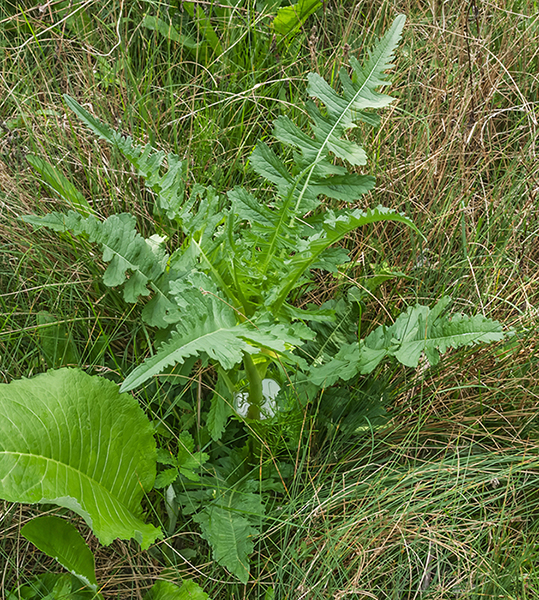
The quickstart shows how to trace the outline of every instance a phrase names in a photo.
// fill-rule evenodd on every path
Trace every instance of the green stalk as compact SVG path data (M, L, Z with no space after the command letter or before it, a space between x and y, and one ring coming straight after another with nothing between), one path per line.
M260 420L260 410L263 402L262 385L262 379L254 363L250 354L244 352L244 357L243 361L245 370L249 383L249 406L247 414L248 419Z

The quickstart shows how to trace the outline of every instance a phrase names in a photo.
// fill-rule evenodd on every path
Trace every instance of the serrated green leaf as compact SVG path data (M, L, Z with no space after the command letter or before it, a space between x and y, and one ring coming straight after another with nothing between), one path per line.
M172 469L167 469L157 474L154 485L155 489L161 489L167 487L176 481L179 475L179 470L176 468L170 468Z
M144 597L144 600L208 600L209 596L200 587L197 583L191 580L186 580L179 586L171 582L159 579Z
M254 540L259 533L257 526L264 515L264 509L258 494L230 491L219 501L205 508L194 516L194 520L200 524L203 536L208 541L212 547L214 557L221 565L225 567L243 583L247 583L250 571L249 562L249 556L254 550Z
M216 312L212 314L199 314L195 313L178 324L176 331L172 332L169 341L161 345L153 357L148 359L128 375L122 385L121 391L128 391L142 384L149 379L160 374L169 366L183 363L186 358L204 353L220 363L226 369L230 369L242 361L243 351L251 350L248 345L241 337L242 328L237 325L233 316L224 304L221 310L216 305Z
M240 219L255 223L259 226L264 226L269 228L273 226L273 216L270 210L253 195L243 188L239 187L235 187L226 194L232 203L234 212Z
M167 465L172 466L176 466L177 462L176 458L168 451L162 448L157 449L156 459L159 464Z
M36 517L22 527L21 534L43 552L56 560L66 569L74 575L85 585L96 592L98 588L95 572L95 562L93 554L76 528L69 522L61 518L53 516Z
M182 363L189 357L204 354L221 365L224 370L230 370L243 361L244 353L255 354L261 348L267 348L279 353L284 353L287 349L287 344L298 344L306 337L313 334L308 328L299 324L291 325L274 324L270 322L257 321L255 326L246 322L240 322L238 315L213 289L211 280L202 273L194 273L189 278L171 283L171 293L175 296L182 318L166 343L162 344L154 355L130 373L122 385L121 391L128 391L142 384L149 379L162 373L166 367Z
M139 295L146 296L150 293L147 284L158 279L164 271L168 256L162 248L149 242L137 233L135 216L125 213L113 215L102 222L93 216L86 218L70 210L66 215L59 213L50 213L44 217L28 216L23 217L24 221L36 226L45 226L57 231L72 231L74 235L86 235L90 242L99 244L103 252L103 260L109 264L103 277L103 282L110 287L122 285L126 302L133 303L137 301Z
M280 186L293 183L293 179L289 173L285 165L272 149L267 146L264 142L259 142L251 154L250 159L250 163L253 170L266 179Z
M192 437L188 432L184 431L178 436L178 454L176 462L180 473L192 481L198 481L199 477L195 470L199 470L203 464L209 460L209 455L203 452L193 452L194 448L194 441Z
M251 157L251 163L256 172L274 183L283 198L294 197L294 211L303 214L317 207L317 197L322 194L341 200L354 201L374 185L371 177L349 174L343 167L335 165L329 155L333 155L353 165L364 165L367 159L366 154L361 146L345 137L347 130L354 128L357 121L376 122L364 109L384 107L392 101L392 97L379 93L376 89L389 83L384 74L390 67L394 51L400 39L405 20L405 16L399 15L385 35L376 45L364 67L354 59L350 60L353 70L352 80L343 68L339 76L342 87L342 95L338 94L320 75L313 73L308 74L308 93L319 100L326 107L323 113L314 102L307 102L306 108L311 120L312 136L304 132L284 115L275 120L275 136L282 142L299 150L295 157L300 171L296 178L291 176L282 162L268 146L262 143L258 144ZM290 209L286 201L283 205Z
M348 172L345 164L360 165L366 164L366 155L361 146L345 135L361 121L376 125L379 119L365 110L384 106L393 99L376 90L388 83L385 71L391 67L391 59L400 38L405 19L401 14L375 47L363 68L354 60L352 80L344 69L340 76L342 90L340 94L317 74L309 74L308 93L320 101L316 104L312 101L306 102L306 110L311 120L311 132L307 133L285 116L276 118L274 134L278 140L294 149L295 165L291 173L273 148L261 141L250 156L250 164L257 173L277 186L277 195L270 208L257 205L256 199L246 191L234 190L229 196L234 202L234 212L252 226L241 234L249 242L244 246L236 242L235 274L245 289L244 297L253 297L252 304L263 303L276 315L283 316L282 308L292 290L303 282L305 274L313 265L322 266L320 255L350 231L367 223L378 220L398 220L413 227L411 221L392 211L379 207L368 212L374 219L359 219L359 213L342 215L331 224L331 213L323 222L320 215L305 219L306 214L317 210L322 196L353 203L374 186L375 181L372 176ZM264 294L257 295L255 290L263 284ZM333 271L336 264L326 260L326 265ZM238 252L243 252L242 260L237 258ZM341 159L336 165L335 157Z
M507 334L503 332L501 324L480 315L470 317L458 313L449 317L443 313L452 299L444 297L431 309L426 306L418 305L411 307L399 315L392 326L381 325L369 334L360 344L354 343L344 346L334 359L321 366L313 366L311 373L312 381L318 385L331 385L339 379L347 380L360 373L365 374L371 373L385 357L394 357L403 365L416 368L423 353L431 365L436 365L440 359L440 355L450 349L502 340Z
M444 297L432 310L427 307L419 305L409 309L400 315L391 327L378 327L365 339L360 351L360 362L363 366L361 372L370 372L378 363L381 350L388 356L393 356L406 366L417 367L422 353L426 355L427 359L431 365L438 364L441 355L449 349L501 340L506 336L499 322L488 319L481 315L470 317L460 314L452 315L450 319L442 314L450 302L449 298Z
M143 522L140 503L145 492L152 488L155 477L155 444L152 427L135 399L128 395L120 395L117 385L101 377L91 377L77 369L61 369L31 378L0 385L0 498L13 502L34 503L53 503L72 510L83 517L103 545L108 545L116 538L137 540L145 550L161 535L160 530Z

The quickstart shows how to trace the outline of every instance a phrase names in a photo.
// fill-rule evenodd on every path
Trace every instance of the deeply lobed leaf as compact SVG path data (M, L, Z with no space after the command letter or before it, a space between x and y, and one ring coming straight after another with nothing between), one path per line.
M149 281L154 281L164 272L168 256L160 245L152 244L149 240L145 240L136 230L136 218L126 213L111 216L102 222L93 215L86 218L72 210L67 215L55 212L42 217L32 216L23 216L24 221L36 226L45 226L56 231L71 231L75 235L86 235L90 242L98 243L103 252L103 259L109 263L102 280L109 287L123 285L124 299L132 304L138 300L139 295L146 296L151 292L146 287ZM129 270L130 276L125 275Z
M135 143L131 137L122 135L103 123L91 114L69 95L65 94L64 99L67 105L94 134L117 148L137 170L137 174L145 179L146 186L155 193L159 207L166 212L168 218L174 219L183 202L185 188L184 183L186 167L175 153L166 154L156 150L149 144L142 146ZM161 176L160 171L166 158L168 169L165 174Z
M296 178L290 175L284 164L268 146L262 143L258 144L251 157L251 163L255 171L276 185L280 195L284 198L294 197L293 211L304 214L318 206L318 196L323 194L331 198L351 202L356 200L374 185L373 178L348 173L346 169L333 163L330 154L357 167L366 164L366 154L359 144L344 137L347 131L356 127L356 121L362 121L376 125L379 120L364 110L384 107L392 101L392 97L378 92L377 88L389 84L384 72L392 67L391 61L403 30L405 19L404 15L399 15L382 39L377 43L366 64L363 68L353 56L350 61L353 71L352 79L343 68L339 75L342 86L341 96L319 75L313 72L308 75L308 94L318 99L325 107L324 113L311 101L305 105L311 120L312 137L303 131L286 116L279 117L275 122L275 136L279 141L296 149L295 161L300 172Z
M249 563L249 556L254 550L254 539L259 533L258 526L264 515L265 509L258 494L230 490L217 502L213 503L195 515L194 520L200 524L203 536L212 545L214 558L222 565L239 578L242 583L248 583L250 570Z
M339 379L348 380L358 374L367 374L372 372L385 357L394 357L402 364L409 367L417 367L423 353L431 366L438 364L441 355L449 349L503 340L507 334L503 332L501 324L481 315L469 316L458 314L448 317L444 312L452 300L448 297L444 297L432 308L418 304L401 313L392 326L380 325L359 343L345 344L334 359L321 366L313 366L311 373L314 382L320 385L331 385Z
M260 347L268 348L279 353L285 353L288 344L296 345L312 335L309 329L267 322L241 322L239 314L220 297L216 289L212 286L209 277L196 273L190 278L174 282L171 292L175 297L181 316L169 340L160 347L154 356L150 358L131 372L122 385L121 391L128 391L142 384L149 379L158 375L168 366L182 363L189 357L204 354L221 365L226 370L230 370L243 361L244 353L257 353ZM205 283L204 287L197 286Z

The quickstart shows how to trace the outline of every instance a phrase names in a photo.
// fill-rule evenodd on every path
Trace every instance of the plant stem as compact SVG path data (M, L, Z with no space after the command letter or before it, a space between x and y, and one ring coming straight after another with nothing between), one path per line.
M262 379L249 353L244 353L244 367L249 383L249 406L247 414L247 419L253 419L260 420L260 409L263 403L262 384Z

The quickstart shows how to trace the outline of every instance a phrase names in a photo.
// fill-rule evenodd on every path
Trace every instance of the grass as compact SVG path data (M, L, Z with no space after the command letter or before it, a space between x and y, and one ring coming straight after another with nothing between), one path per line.
M60 95L68 92L106 121L139 139L189 158L189 179L227 190L237 184L260 185L248 169L248 155L257 139L270 133L272 120L281 112L301 118L305 74L312 69L331 79L350 53L358 56L400 11L409 18L398 54L391 93L400 100L384 112L380 130L364 131L377 186L363 204L382 203L408 213L428 239L421 247L400 228L380 227L346 241L356 258L341 279L326 278L311 293L312 302L323 302L348 280L360 282L389 268L407 275L386 282L366 308L363 327L390 320L407 304L451 294L458 308L498 319L518 332L508 342L477 352L459 351L428 371L386 367L376 374L389 401L390 426L358 435L346 430L346 414L327 422L322 403L304 424L311 443L296 456L297 475L285 501L272 507L268 527L253 556L253 580L244 588L217 565L197 532L181 530L147 554L124 542L100 549L88 532L105 598L139 598L159 576L194 577L212 598L272 598L326 598L538 598L537 478L539 468L537 350L539 246L538 191L539 15L532 3L515 0L422 3L399 0L351 3L340 0L327 3L289 43L272 44L266 8L240 1L235 9L216 7L211 24L220 39L221 55L204 46L195 52L143 25L143 14L165 17L174 4L141 2L18 3L9 0L0 6L0 289L0 378L5 382L68 363L121 380L133 362L147 353L151 334L141 326L137 310L127 311L118 294L100 283L101 266L85 244L34 231L17 219L24 214L66 208L32 171L24 156L32 152L54 163L103 217L122 210L136 213L142 231L154 233L151 201L142 185L115 152L97 142L65 111ZM17 584L57 566L19 537L19 529L36 507L0 506L0 599ZM150 408L190 418L187 407L169 407L167 398L144 398ZM175 17L192 35L204 39L202 25L184 12Z

